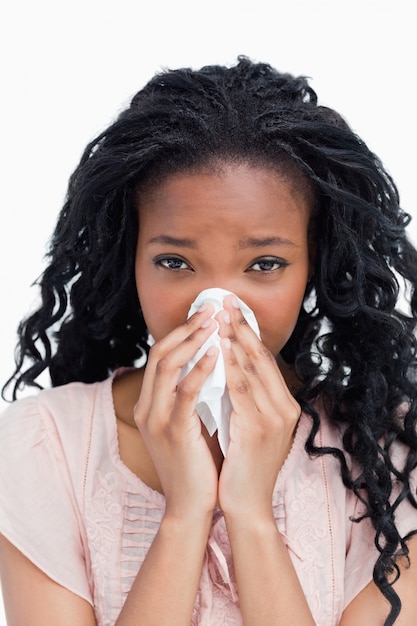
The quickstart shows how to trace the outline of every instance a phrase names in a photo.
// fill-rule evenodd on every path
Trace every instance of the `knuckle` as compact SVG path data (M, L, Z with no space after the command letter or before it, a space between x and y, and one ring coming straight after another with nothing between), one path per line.
M204 372L206 371L208 366L209 366L208 359L203 357L207 355L205 355L197 361L194 366L193 369L197 371Z
M252 375L256 375L257 374L257 370L254 364L250 361L246 361L243 366L244 371Z
M196 392L195 388L188 380L187 382L184 378L184 382L182 382L177 386L177 390L176 392L177 396L179 399L188 400L194 397Z
M188 319L184 324L184 328L185 327L187 331L187 335L183 338L183 341L188 342L192 341L198 337L198 334L201 329L194 324L191 325L191 323Z
M250 388L247 382L243 380L239 380L241 381L236 382L234 386L234 388L238 393L243 394L249 393Z
M276 360L274 356L270 350L263 345L261 343L260 352L261 357L262 357L268 360L268 361L276 363Z
M158 361L162 356L163 352L160 343L156 343L150 347L149 355L148 360Z
M198 328L201 322L199 316L195 314L185 319L185 320L182 325L185 329L194 329Z
M157 374L160 374L165 372L169 366L169 360L167 357L163 357L158 360L156 367Z

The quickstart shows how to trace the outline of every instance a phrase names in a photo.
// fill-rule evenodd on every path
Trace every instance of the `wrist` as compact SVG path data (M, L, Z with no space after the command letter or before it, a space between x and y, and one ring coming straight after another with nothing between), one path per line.
M202 512L188 511L184 511L180 512L167 508L161 522L160 528L162 528L166 534L167 533L174 535L184 535L205 534L208 536L211 528L213 517L213 511Z
M239 533L241 536L246 535L258 536L259 538L273 534L274 536L278 532L275 519L272 510L270 512L263 515L254 516L250 514L243 515L241 514L224 514L226 526L229 534L234 534Z

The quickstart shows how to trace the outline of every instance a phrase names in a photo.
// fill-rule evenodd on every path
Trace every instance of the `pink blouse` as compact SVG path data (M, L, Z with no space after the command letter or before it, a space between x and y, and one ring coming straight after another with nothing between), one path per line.
M94 607L98 626L113 626L137 573L157 532L164 513L164 497L146 485L124 465L119 455L111 379L93 384L74 383L41 392L35 397L25 398L9 406L0 418L0 530L15 546L52 579L86 600ZM314 617L318 626L337 626L345 607L371 581L376 552L373 542L374 533L368 520L353 524L350 517L358 515L358 500L343 486L337 461L331 455L309 458L303 447L311 426L310 417L302 415L291 451L279 474L273 498L273 509L277 526L283 537ZM242 624L229 542L222 512L218 510L214 515L192 620L192 626L233 626ZM403 534L417 527L417 511L405 501L400 508L397 521ZM322 419L319 445L341 446L341 434Z

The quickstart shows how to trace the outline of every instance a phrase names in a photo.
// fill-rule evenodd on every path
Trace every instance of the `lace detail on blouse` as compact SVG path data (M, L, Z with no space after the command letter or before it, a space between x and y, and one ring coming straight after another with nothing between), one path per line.
M124 602L131 588L137 574L146 556L151 544L157 533L164 513L164 507L148 501L141 493L135 493L129 484L126 492L124 504L124 523L121 548L121 588Z
M112 616L108 608L117 606L117 601L114 597L113 573L112 568L114 557L114 547L118 545L122 528L121 509L117 495L117 481L114 473L101 474L98 470L95 475L93 492L94 496L91 500L86 517L86 530L89 543L92 549L90 549L92 573L94 581L94 599L96 615L100 626L112 626L117 618L118 612L117 608L112 610Z

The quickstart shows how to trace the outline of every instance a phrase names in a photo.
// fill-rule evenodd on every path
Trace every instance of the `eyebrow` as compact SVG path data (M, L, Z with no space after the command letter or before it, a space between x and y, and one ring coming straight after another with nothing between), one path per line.
M296 247L296 244L288 239L276 236L270 236L272 237L258 238L251 237L239 240L238 245L238 249L257 248L266 247L271 245ZM198 249L198 244L195 240L187 238L178 238L167 235L161 234L150 239L148 243L151 244L163 244L178 247L182 247L192 249Z
M297 247L295 243L287 239L281 237L275 236L270 237L262 238L255 238L251 237L239 240L239 249L267 247L272 245Z
M164 244L176 247L183 247L193 249L197 249L198 245L196 241L192 239L184 238L177 238L167 235L160 235L151 238L148 243L151 244L157 243L158 244Z

